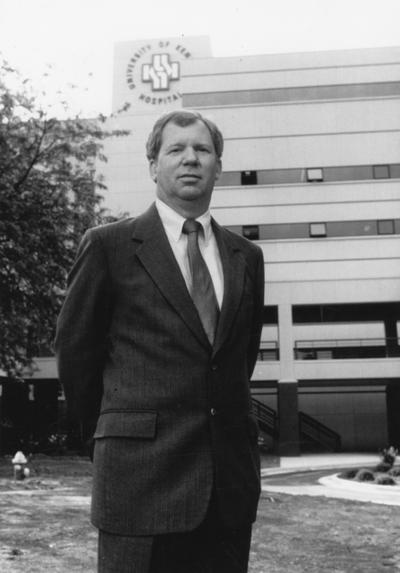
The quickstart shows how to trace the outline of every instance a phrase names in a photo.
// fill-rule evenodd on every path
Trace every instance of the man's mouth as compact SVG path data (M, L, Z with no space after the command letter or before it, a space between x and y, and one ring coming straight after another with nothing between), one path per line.
M181 175L180 174L179 179L200 179L200 176L196 174L192 173L185 173Z

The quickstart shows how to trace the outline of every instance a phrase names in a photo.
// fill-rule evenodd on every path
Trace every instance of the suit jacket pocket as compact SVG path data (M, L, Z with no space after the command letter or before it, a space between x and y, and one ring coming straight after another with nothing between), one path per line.
M157 423L157 411L113 410L109 410L100 414L94 436L94 439L112 437L118 437L137 438L154 439L156 435Z

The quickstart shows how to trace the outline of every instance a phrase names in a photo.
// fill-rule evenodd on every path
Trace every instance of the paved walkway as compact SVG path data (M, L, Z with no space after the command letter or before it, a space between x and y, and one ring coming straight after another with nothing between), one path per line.
M262 487L263 491L272 493L276 492L297 495L322 496L391 505L400 505L400 486L385 486L361 482L354 482L337 478L335 470L351 468L373 467L381 460L377 454L357 454L324 454L304 455L297 457L281 457L279 467L264 467L261 472L262 477L275 476L292 473L317 470L332 470L332 474L323 477L314 484L284 485L270 485L267 480L263 481Z
M262 468L262 475L269 475L321 469L329 469L366 466L369 467L376 465L380 460L379 454L340 453L336 454L312 454L289 457L281 457L279 467L268 467Z

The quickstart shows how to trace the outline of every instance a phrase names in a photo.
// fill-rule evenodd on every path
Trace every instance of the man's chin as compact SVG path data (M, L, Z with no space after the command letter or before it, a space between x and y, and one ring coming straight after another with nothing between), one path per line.
M181 199L189 201L205 199L205 192L199 189L195 186L189 185L185 185L181 190L180 195L179 195Z

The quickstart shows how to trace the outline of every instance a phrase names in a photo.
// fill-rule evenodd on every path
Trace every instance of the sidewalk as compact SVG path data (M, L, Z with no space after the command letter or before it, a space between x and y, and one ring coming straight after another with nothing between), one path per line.
M357 453L330 453L326 454L308 454L291 457L279 457L279 466L269 467L264 467L262 462L262 468L261 473L262 477L270 475L302 471L309 471L321 469L328 469L356 467L370 467L376 465L380 460L379 454Z
M390 505L400 506L400 486L377 485L366 482L355 482L338 478L335 474L337 470L345 468L371 468L380 461L379 454L367 454L347 453L345 454L320 454L304 455L297 457L281 457L278 466L272 467L262 467L261 473L262 479L262 490L271 493L285 493L291 495L319 496ZM293 483L287 484L287 480L283 480L282 485L276 485L276 478L290 474L320 470L332 470L331 474L315 479L315 483L303 484L295 484L295 474L292 479ZM268 477L275 477L274 485L268 484ZM309 480L312 482L312 475Z

